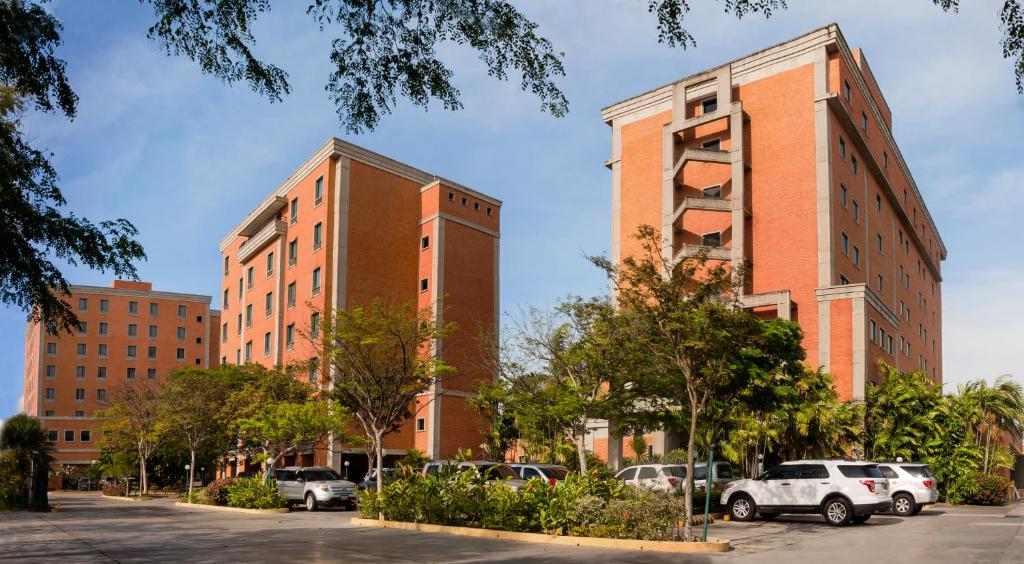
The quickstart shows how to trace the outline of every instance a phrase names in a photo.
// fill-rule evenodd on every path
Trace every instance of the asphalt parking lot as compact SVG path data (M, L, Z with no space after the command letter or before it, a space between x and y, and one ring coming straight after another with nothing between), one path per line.
M729 553L716 555L683 555L551 546L424 533L353 527L349 520L357 513L342 511L308 513L301 511L278 515L252 515L177 508L167 501L129 502L103 499L97 494L55 494L51 500L60 502L62 511L48 514L0 513L0 560L19 562L188 562L263 561L354 562L478 562L482 561L639 562L743 563L793 561L814 562L960 562L1024 563L1024 505L990 508L937 506L908 519L876 514L864 525L841 528L828 527L818 516L782 517L772 522L714 523L709 534L731 539L733 548Z

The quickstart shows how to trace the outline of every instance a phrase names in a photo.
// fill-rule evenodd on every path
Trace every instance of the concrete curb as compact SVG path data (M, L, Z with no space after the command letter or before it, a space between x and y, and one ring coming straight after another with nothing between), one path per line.
M150 501L156 498L150 498L142 499L137 497L115 496L109 496L101 493L101 497L105 499L121 501L137 502Z
M606 548L648 551L653 552L696 553L727 552L730 547L730 540L709 537L708 542L659 541L581 537L502 531L486 529L379 520L375 519L351 518L351 525L359 526L389 528L413 531L449 534L453 535L554 545Z
M172 506L183 508L205 509L206 510L226 512L244 513L262 515L273 515L289 513L289 508L267 509L251 509L230 507L199 504L195 504L179 502L175 502Z

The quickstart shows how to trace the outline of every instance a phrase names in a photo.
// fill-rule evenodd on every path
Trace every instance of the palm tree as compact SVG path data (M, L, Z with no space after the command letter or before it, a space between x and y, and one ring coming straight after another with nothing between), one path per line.
M961 386L958 393L974 402L980 422L975 429L976 440L979 447L984 447L983 473L989 471L992 449L992 438L994 433L1003 432L1019 438L1024 432L1024 388L1007 374L996 379L993 386L982 380L975 380ZM984 444L982 445L982 435L984 435Z
M28 484L22 492L23 503L32 509L45 511L48 507L47 496L47 472L52 458L50 454L51 448L46 436L46 431L37 419L22 413L7 420L0 431L0 449L11 451L18 461L22 475L26 476Z

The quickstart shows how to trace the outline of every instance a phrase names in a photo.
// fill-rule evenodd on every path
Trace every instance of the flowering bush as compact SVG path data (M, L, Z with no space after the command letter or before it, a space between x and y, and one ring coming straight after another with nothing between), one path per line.
M206 503L213 505L226 506L228 502L227 496L228 492L227 487L235 483L237 478L229 477L218 479L207 485L205 492Z
M287 507L287 499L279 490L275 480L264 481L262 477L241 478L226 487L227 506L251 509L274 509Z
M960 503L972 505L1005 505L1008 501L1008 495L1011 482L1007 479L999 475L976 472L966 475L947 488L947 500L951 503Z
M122 496L122 497L126 495L126 489L123 483L106 482L102 484L102 494L109 496Z

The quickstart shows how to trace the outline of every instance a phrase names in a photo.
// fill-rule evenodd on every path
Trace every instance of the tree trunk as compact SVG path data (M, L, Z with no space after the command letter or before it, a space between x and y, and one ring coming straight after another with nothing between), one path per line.
M373 439L374 441L375 460L376 478L376 487L378 496L382 495L383 487L383 474L382 433L375 430ZM377 519L384 520L385 518L383 511L380 511Z
M694 461L694 454L697 425L697 408L691 404L690 425L687 447L687 469L684 487L685 518L684 525L684 541L692 541L693 491Z
M990 456L990 444L991 440L992 430L991 426L988 426L986 430L986 434L984 454L983 473L988 473L989 468Z
M190 449L190 461L188 479L188 485L187 490L190 497L192 493L194 479L195 461L195 448Z
M148 494L148 482L146 464L146 456L140 452L140 496Z
M587 466L585 438L586 434L587 419L583 418L582 430L577 430L575 440L578 453L580 468L580 474L585 476L588 470Z

